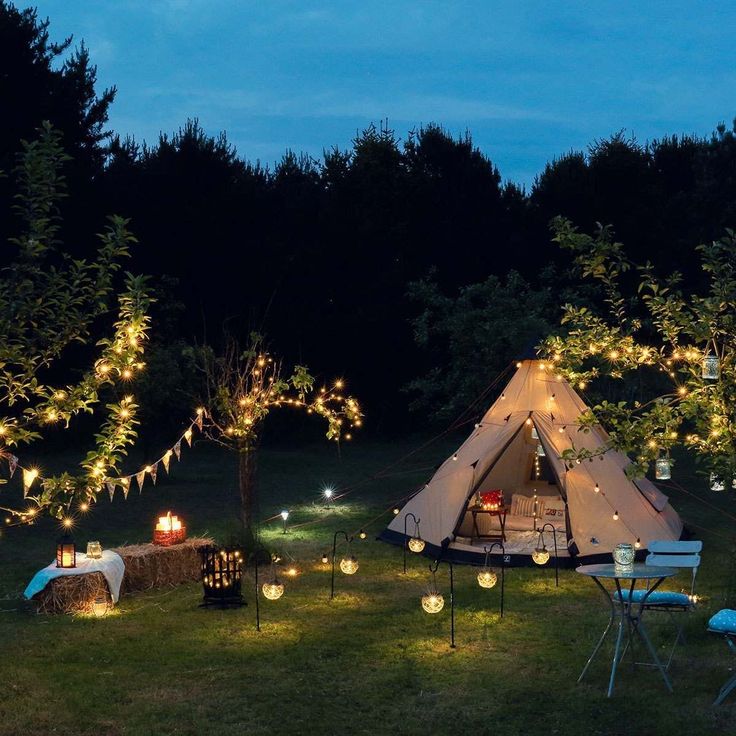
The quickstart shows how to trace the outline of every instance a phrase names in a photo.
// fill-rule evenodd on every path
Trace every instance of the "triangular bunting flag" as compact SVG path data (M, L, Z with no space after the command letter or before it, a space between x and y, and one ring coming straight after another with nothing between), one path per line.
M173 448L174 453L176 456L177 460L180 460L181 452L181 440L178 440L175 444Z
M193 432L191 427L185 431L184 436L184 437L187 441L189 446L191 447L192 443L192 438Z
M155 486L157 478L158 467L159 463L157 461L156 463L152 465L150 471L149 471L152 481L154 485Z
M116 485L115 483L111 481L107 481L106 484L105 484L109 494L111 502L113 501L114 493Z
M172 450L167 450L163 457L162 458L162 462L167 473L169 472L169 466L171 457L173 453Z
M130 478L126 477L124 478L120 478L119 481L122 487L125 499L127 500L128 494L130 490Z
M143 493L142 492L143 485L145 477L145 470L141 471L135 475L139 488L139 492Z
M38 475L38 471L34 469L26 469L24 468L22 472L23 474L23 491L24 499L27 495L34 481Z
M10 478L12 478L17 467L19 461L17 457L13 455L10 455L8 460L9 464L9 470Z

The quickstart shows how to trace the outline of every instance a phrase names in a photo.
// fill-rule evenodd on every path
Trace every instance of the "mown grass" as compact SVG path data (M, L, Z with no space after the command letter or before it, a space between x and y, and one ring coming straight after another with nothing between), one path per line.
M328 510L318 496L321 483L340 485L359 482L410 449L412 443L364 443L345 448L341 459L326 446L262 452L260 473L263 519L289 507L293 526L317 521L281 535L280 519L264 524L263 539L287 559L293 557L301 572L277 603L261 599L261 632L256 631L251 579L246 582L249 606L229 611L199 609L201 589L195 584L123 598L114 613L103 619L32 615L17 598L35 570L50 562L57 528L49 522L6 533L0 543L0 683L0 734L340 734L549 733L581 734L660 733L716 734L733 732L736 698L715 711L710 704L732 665L723 642L705 632L706 619L722 605L729 570L732 521L686 496L672 499L705 542L699 589L707 597L688 625L688 641L672 667L675 695L667 694L654 671L623 666L614 699L605 699L610 649L594 665L584 684L575 681L605 622L606 610L591 580L565 570L556 589L551 569L513 569L507 575L506 616L498 617L498 589L480 590L472 568L456 567L457 649L449 649L449 609L434 617L422 612L418 601L428 582L428 559L412 556L409 575L401 575L401 551L374 540L391 512L367 525L429 471L407 472L363 484ZM203 446L190 451L169 477L126 501L103 502L77 524L76 539L100 538L105 546L148 540L154 516L170 507L186 518L191 533L210 533L223 540L233 531L235 502L232 458ZM338 596L329 602L329 569L319 561L337 529L354 532L365 525L371 534L353 547L361 568L352 578L337 573ZM429 466L444 456L447 446L436 447L411 459L409 467ZM701 481L692 480L689 488L726 509L731 500L707 493ZM447 594L447 574L443 567L437 581Z

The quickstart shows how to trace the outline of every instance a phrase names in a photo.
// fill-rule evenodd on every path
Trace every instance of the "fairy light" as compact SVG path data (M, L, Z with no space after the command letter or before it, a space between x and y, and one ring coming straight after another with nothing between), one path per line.
M619 520L619 514L617 510L614 510L613 516L613 520Z

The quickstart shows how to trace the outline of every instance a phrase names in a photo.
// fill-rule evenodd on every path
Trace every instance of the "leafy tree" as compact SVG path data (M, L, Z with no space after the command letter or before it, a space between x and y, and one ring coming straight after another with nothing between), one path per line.
M48 121L62 134L64 149L73 158L66 165L70 189L76 197L67 205L72 207L80 194L88 207L87 197L95 195L89 183L102 172L105 155L104 143L110 133L105 130L109 108L115 97L115 87L105 89L99 96L95 90L97 73L84 43L72 50L72 36L56 43L50 40L49 20L40 20L34 8L21 10L6 0L0 0L0 110L0 170L11 171L22 139L30 140L43 121ZM0 224L9 218L11 191L0 180ZM86 213L78 218L89 221ZM0 231L0 237L9 235Z
M93 412L106 390L128 382L143 366L141 358L149 324L147 313L149 301L143 277L126 274L125 286L118 296L117 316L111 336L96 340L97 354L92 365L71 382L57 382L61 375L74 376L66 364L74 346L90 344L99 319L109 314L115 293L115 277L135 238L128 232L126 220L114 216L99 237L100 244L94 259L74 259L62 249L58 236L60 225L58 202L66 195L62 167L67 158L60 144L61 134L45 122L36 141L25 143L16 173L19 187L15 209L23 224L20 235L8 241L12 259L0 277L0 404L7 414L0 421L0 452L13 465L16 461L10 450L39 439L53 425L68 425L79 412ZM95 437L96 446L81 463L81 473L38 478L38 470L24 470L24 490L29 506L11 512L16 521L29 521L43 509L60 518L75 498L86 503L95 499L110 471L115 471L136 435L136 402L128 394L111 398L106 405L107 415Z
M264 351L263 338L253 332L247 349L242 350L237 341L230 338L222 355L217 357L209 347L200 351L200 366L206 378L206 418L204 428L205 434L213 441L237 452L239 485L241 504L241 518L247 541L255 539L255 526L257 455L262 425L267 416L275 409L295 409L318 415L327 422L327 440L351 439L351 433L344 430L362 425L362 411L355 397L344 395L344 384L341 379L316 391L315 380L305 365L296 365L287 374L281 362Z
M418 281L410 285L409 297L422 306L422 313L412 321L417 344L431 357L428 373L408 383L407 390L415 396L413 408L427 410L435 421L444 422L454 418L482 395L493 378L550 331L557 297L550 286L535 288L513 270L503 279L491 275L483 282L462 288L456 296L447 296L433 280Z
M582 388L602 375L618 381L632 375L649 374L648 396L626 401L602 401L579 419L583 430L600 422L608 432L607 444L592 452L573 448L563 455L569 464L615 448L636 458L628 473L641 476L658 457L668 457L672 448L680 445L691 451L715 482L729 485L736 476L736 233L730 230L722 239L696 247L709 285L704 294L684 291L680 272L672 272L664 277L657 276L651 263L638 266L626 256L622 244L616 241L610 228L600 227L593 236L579 232L569 221L561 218L553 223L554 240L571 252L584 277L600 285L606 309L603 313L569 303L564 306L562 324L566 333L548 338L541 347L554 370ZM639 284L635 295L626 294L626 274L636 272ZM708 363L715 361L717 378L709 377Z

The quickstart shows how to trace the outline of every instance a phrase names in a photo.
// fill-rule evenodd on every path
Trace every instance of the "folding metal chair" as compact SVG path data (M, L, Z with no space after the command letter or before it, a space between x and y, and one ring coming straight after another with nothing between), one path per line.
M678 643L685 643L683 630L687 620L684 615L678 620L677 614L688 614L694 610L696 604L695 585L697 572L700 562L701 541L681 541L651 540L648 545L649 553L646 559L647 565L691 570L690 593L658 590L652 592L646 599L644 610L664 612L669 616L676 630L676 635L665 666L669 669ZM622 590L625 601L630 605L639 603L647 592L643 589L634 591L630 597L628 590ZM613 596L618 601L618 592Z
M736 610L728 609L722 609L713 616L708 623L708 631L714 633L724 636L726 642L732 652L736 655L736 644L734 640L736 637ZM721 688L717 697L713 704L715 706L720 705L730 692L736 688L736 674L734 674Z

